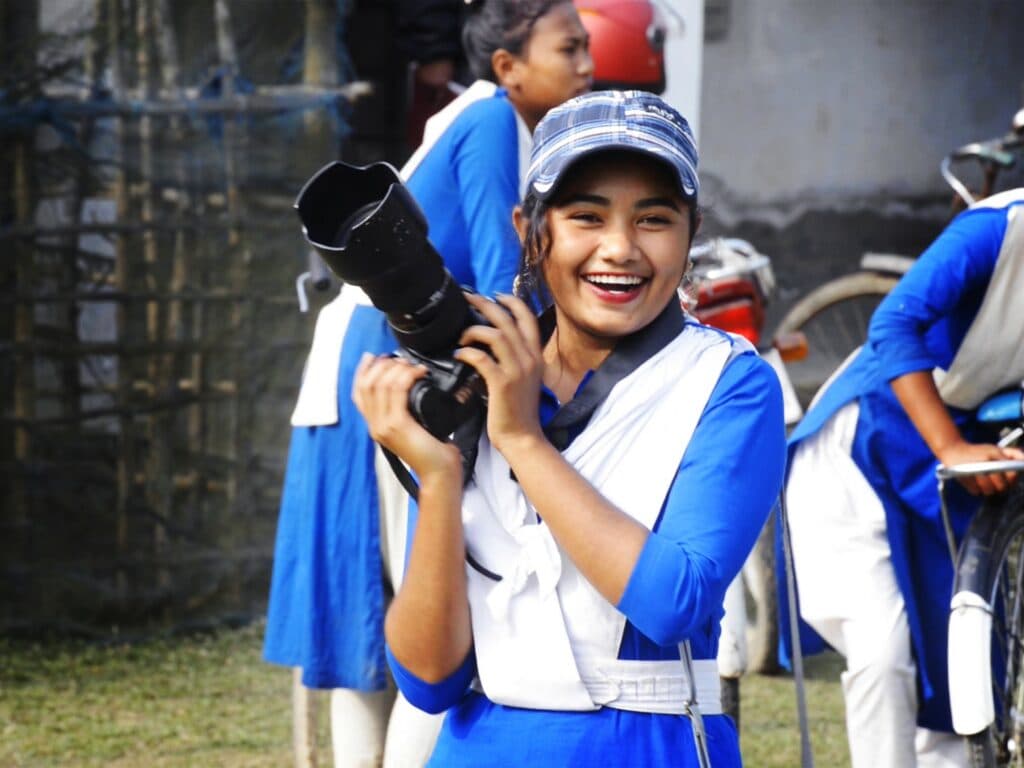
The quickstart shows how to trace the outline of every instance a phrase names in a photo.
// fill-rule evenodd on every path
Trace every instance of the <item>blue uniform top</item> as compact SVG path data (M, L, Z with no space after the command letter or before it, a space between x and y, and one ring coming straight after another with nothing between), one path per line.
M921 686L919 725L938 730L951 731L946 662L946 626L953 573L941 518L935 475L936 460L894 395L889 382L908 373L949 367L979 309L1001 249L1006 230L1008 209L976 207L957 216L880 304L872 318L867 341L859 354L831 385L790 436L790 455L800 441L816 433L840 407L857 399L860 411L851 456L879 497L885 509L887 530L895 575L905 601ZM955 534L961 538L979 502L956 484L950 484L945 491ZM978 440L974 413L950 407L949 412L966 440ZM805 624L801 633L803 651L815 652L825 645ZM788 626L785 604L782 600L784 633ZM788 637L783 636L783 654L788 657Z
M470 104L447 129L413 173L406 185L423 210L429 225L429 239L441 254L447 267L458 283L491 297L496 292L510 293L518 266L521 247L512 223L512 212L519 199L520 176L517 121L515 111L502 88L494 96Z
M386 686L383 629L385 601L380 550L377 489L373 463L374 447L365 424L350 397L355 368L363 353L388 354L397 346L382 314L372 307L358 306L346 329L338 368L338 425L293 428L277 530L264 650L267 661L303 669L303 684L309 687L381 690ZM514 109L501 89L494 96L472 103L452 121L406 184L427 216L431 241L458 282L487 295L511 291L521 249L510 218L518 199L519 167L517 123Z
M678 643L689 638L695 659L715 659L724 594L755 541L781 486L784 455L784 434L780 388L773 370L753 353L743 353L726 365L688 446L652 534L648 538L617 608L628 618L618 657L622 659L678 659ZM413 704L428 711L449 710L430 765L450 766L528 765L533 766L604 765L632 766L697 765L690 721L684 716L641 713L604 708L589 713L529 710L495 704L468 687L476 672L473 654L447 679L431 686L411 674L388 656L398 686ZM727 715L705 716L712 765L720 767L741 765L735 727ZM559 408L553 394L544 389L541 399L541 421L545 424Z

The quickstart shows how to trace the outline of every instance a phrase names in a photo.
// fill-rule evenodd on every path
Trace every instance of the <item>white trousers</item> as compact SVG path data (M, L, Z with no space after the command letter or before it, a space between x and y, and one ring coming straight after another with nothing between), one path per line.
M917 700L916 672L905 605L893 570L883 505L850 456L858 415L856 401L840 409L819 432L797 446L787 480L787 508L802 618L846 658L847 668L841 677L852 768L960 768L968 764L963 740L954 734L920 728L916 726Z
M365 692L348 689L332 689L330 697L330 716L332 745L335 768L412 768L425 765L433 750L443 716L427 714L413 707L399 692L396 697L395 690Z

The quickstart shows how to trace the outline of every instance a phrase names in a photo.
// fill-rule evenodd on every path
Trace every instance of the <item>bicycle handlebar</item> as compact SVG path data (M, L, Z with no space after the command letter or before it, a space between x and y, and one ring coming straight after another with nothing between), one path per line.
M951 163L972 159L988 167L991 172L1008 169L1014 166L1017 158L1013 151L1024 148L1024 133L1015 128L1014 131L1001 137L985 141L968 143L954 150L944 158L940 164L940 173L955 193L970 206L978 200L951 170Z
M982 474L1014 472L1024 472L1024 460L997 460L993 461L972 462L950 466L939 465L936 470L937 477L944 480L953 478L970 477Z
M976 159L981 162L989 162L999 166L1003 169L1008 169L1016 163L1016 157L1006 148L1015 148L1021 144L1021 139L1015 136L981 142L973 142L965 145L953 151L949 156L951 160Z

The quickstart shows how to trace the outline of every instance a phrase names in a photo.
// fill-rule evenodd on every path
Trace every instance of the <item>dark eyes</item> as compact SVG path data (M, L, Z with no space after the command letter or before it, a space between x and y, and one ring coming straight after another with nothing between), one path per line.
M585 39L581 40L575 40L568 43L560 50L565 54L573 56L580 52L585 52L589 50L589 39Z
M637 220L639 225L656 226L667 226L672 223L672 219L666 215L652 213L643 215ZM568 219L582 223L601 223L602 217L597 213L589 211L579 211L568 214Z
M667 225L671 223L671 220L666 216L655 214L651 214L641 218L640 223L644 224L661 225Z

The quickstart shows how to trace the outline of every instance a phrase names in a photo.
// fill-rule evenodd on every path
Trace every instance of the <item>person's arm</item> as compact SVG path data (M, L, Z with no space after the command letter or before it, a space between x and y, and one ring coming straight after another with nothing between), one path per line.
M428 683L412 673L397 660L387 645L385 649L388 664L397 687L411 704L420 710L433 714L443 712L456 704L465 696L477 674L475 655L471 652L459 667L447 677L435 682Z
M768 365L751 353L733 359L723 372L689 444L654 531L649 537L617 607L641 633L662 645L675 644L691 636L718 610L727 588L742 567L778 497L783 478L785 458L785 433L781 392L776 375Z
M925 338L930 328L941 319L955 312L966 295L980 296L986 288L994 270L1005 230L1005 212L998 210L976 210L957 218L926 251L912 269L880 305L871 323L869 340L878 355L883 373L890 382L894 393L922 438L939 462L946 465L1020 457L1017 451L988 444L972 444L964 439L941 399L932 376L932 369L938 362L927 348ZM971 493L989 494L1005 490L1015 477L1011 474L995 474L964 478L960 481Z
M1024 452L1014 448L1002 448L996 445L971 443L965 440L950 416L939 394L931 372L922 371L906 374L890 382L894 393L916 429L938 461L946 466L969 463L1007 459L1024 459ZM971 494L989 495L1007 490L1016 479L1016 473L992 473L960 478L960 481Z
M963 214L953 221L919 258L877 308L870 322L867 342L876 354L883 374L888 381L914 371L930 371L941 363L928 348L926 336L934 324L956 312L966 296L983 292L992 276L1005 231L1006 215L1003 210L975 210Z
M475 291L490 297L500 292L510 293L519 264L521 246L512 223L512 212L519 199L519 183L518 129L513 109L505 99L491 98L474 105L453 158L453 170L469 239Z
M492 445L504 456L522 489L556 539L589 582L609 601L617 604L649 533L646 528L610 503L573 468L543 434L537 413L543 366L539 329L535 318L524 302L511 296L499 296L498 304L473 294L467 299L493 325L469 327L459 342L466 345L455 352L456 358L474 367L485 380L488 394L487 433Z
M357 369L352 398L364 417L374 440L406 462L419 480L419 517L403 581L385 617L385 636L392 655L406 670L428 684L444 680L463 664L470 652L472 639L466 583L461 513L462 475L460 454L453 444L439 442L411 417L408 407L408 393L415 381L426 373L425 369L397 358L376 358L366 355Z
M588 581L613 605L626 604L625 594L642 557L651 549L653 560L667 559L665 567L678 568L673 594L667 592L667 601L645 598L648 603L672 603L660 620L664 633L648 621L636 625L657 641L687 629L691 622L707 618L706 608L723 594L725 585L702 589L713 575L735 574L758 533L780 487L784 447L781 395L777 379L769 370L758 393L767 400L746 423L751 433L725 430L736 441L709 455L693 458L693 442L679 474L686 477L688 498L701 497L693 522L697 531L702 517L717 534L691 539L688 531L669 553L661 543L665 534L654 534L608 501L576 471L544 436L536 416L541 373L540 343L535 321L523 303L508 296L500 299L511 315L478 297L470 299L494 327L475 326L464 335L462 343L474 342L487 345L491 354L475 348L460 349L456 356L474 366L487 382L489 397L487 431L492 443L507 460L522 489L561 546ZM757 493L743 494L742 488L759 486L761 481L743 477L760 473L766 478L771 491L762 500ZM714 408L708 408L697 433L721 430L721 425L702 426ZM727 406L722 422L738 416ZM685 469L689 460L701 470ZM688 551L691 541L697 542L696 550ZM669 524L670 536L680 533ZM761 455L761 443L771 448ZM732 552L732 541L739 542L739 548Z

